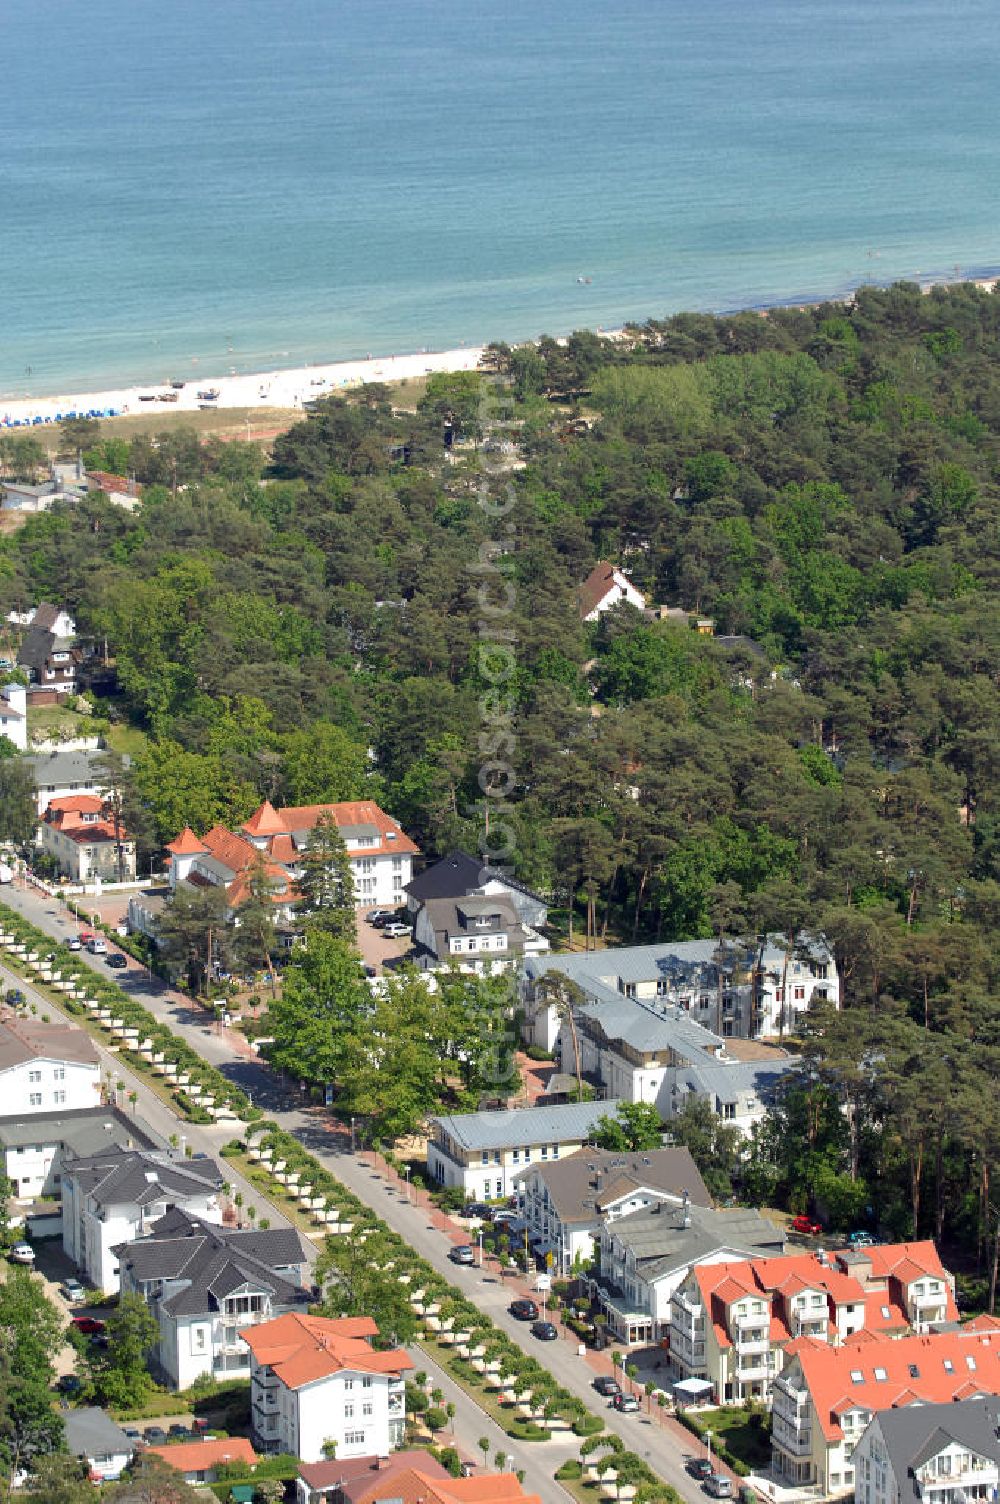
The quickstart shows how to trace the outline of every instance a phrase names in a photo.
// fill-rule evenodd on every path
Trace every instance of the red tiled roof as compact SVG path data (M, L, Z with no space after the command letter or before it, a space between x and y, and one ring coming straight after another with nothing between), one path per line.
M417 854L418 849L397 823L373 801L357 801L289 807L276 810L266 800L242 827L252 835L269 838L269 848L274 856L273 845L275 840L281 842L281 850L289 852L289 860L294 856L294 848L281 839L297 832L312 830L324 814L331 817L338 829L357 826L373 826L379 834L378 844L366 849L376 853Z
M159 1446L149 1446L146 1450L156 1455L184 1474L210 1469L227 1462L236 1461L252 1466L256 1465L258 1458L249 1440L243 1436L222 1438L206 1438L186 1443L177 1443Z
M95 483L99 489L108 494L124 494L141 499L142 493L142 486L133 479L103 471L87 470L87 480Z
M285 828L270 801L264 801L244 825L243 829L255 835L273 834L283 832Z
M180 835L171 842L167 844L165 849L175 855L195 855L205 853L207 849L197 837L189 826L185 826Z
M820 1425L829 1441L841 1440L843 1434L838 1418L846 1409L860 1409L875 1413L907 1402L948 1403L975 1393L1000 1394L1000 1333L963 1330L878 1340L860 1347L853 1343L838 1348L804 1339L788 1348L802 1369L804 1387L808 1390ZM885 1379L875 1377L876 1370L885 1373Z
M539 1504L537 1495L526 1495L514 1473L490 1473L454 1479L435 1458L424 1452L412 1450L394 1454L384 1461L373 1457L301 1465L299 1474L312 1490L339 1486L348 1504L378 1504L381 1500L398 1499L404 1504L417 1504L421 1499L430 1504L499 1504L502 1500L515 1504Z
M270 899L273 904L282 904L294 900L298 895L285 869L273 861L264 861L264 873L270 883ZM248 868L238 874L227 888L227 898L231 908L237 908L251 897L252 886L255 876L254 868Z
M204 836L203 841L208 853L235 874L241 872L256 861L258 855L257 848L241 837L232 833L222 826L216 825Z
M288 1388L296 1389L343 1370L375 1373L396 1374L415 1366L407 1353L399 1349L376 1352L365 1339L378 1334L377 1325L368 1317L327 1319L290 1313L273 1321L242 1330L240 1334L259 1364L270 1367Z
M47 811L58 813L86 813L97 814L101 813L104 807L104 800L99 795L72 795L52 799L47 806Z

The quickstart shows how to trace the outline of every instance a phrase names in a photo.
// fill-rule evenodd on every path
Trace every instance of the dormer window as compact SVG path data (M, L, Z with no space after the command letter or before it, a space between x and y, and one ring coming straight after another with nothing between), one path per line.
M864 1383L864 1376L862 1371L858 1370L852 1370L850 1374L851 1382L859 1385Z

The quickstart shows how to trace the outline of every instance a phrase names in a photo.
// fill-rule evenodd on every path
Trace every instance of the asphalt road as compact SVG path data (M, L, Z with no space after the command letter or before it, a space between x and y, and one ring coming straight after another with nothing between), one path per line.
M225 1032L205 1023L205 1013L131 962L127 971L113 973L115 980L251 1097L254 1103L305 1145L332 1173L366 1202L420 1254L481 1308L527 1352L545 1364L560 1383L583 1400L628 1447L643 1457L659 1476L693 1504L704 1504L705 1496L686 1470L684 1461L701 1451L693 1436L689 1446L646 1414L618 1414L592 1389L594 1373L569 1340L541 1344L507 1311L511 1291L495 1276L453 1264L447 1256L451 1245L445 1234L431 1225L425 1213L330 1134L324 1119L296 1104L296 1093L263 1062L240 1054ZM178 1124L142 1079L124 1068L120 1059L102 1050L102 1060L139 1092L142 1114L161 1133L183 1132L193 1147L213 1154L233 1134L224 1127ZM7 886L0 893L0 899L56 938L65 939L76 926L59 903L36 892ZM472 1408L478 1429L471 1438L472 1447L488 1422L477 1406ZM80 958L102 975L102 960L84 952ZM525 1456L533 1458L532 1475L542 1459L530 1445ZM244 1194L261 1203L260 1192L243 1184ZM285 1220L275 1207L271 1223ZM502 1449L510 1451L514 1445L505 1437ZM541 1444L547 1453L556 1443Z

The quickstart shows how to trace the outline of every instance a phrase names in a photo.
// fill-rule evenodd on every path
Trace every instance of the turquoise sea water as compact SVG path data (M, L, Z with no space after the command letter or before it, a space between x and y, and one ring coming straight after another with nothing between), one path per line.
M0 0L0 390L9 394L406 351L604 325L687 308L722 308L835 293L863 281L1000 267L999 3L990 0L498 0Z

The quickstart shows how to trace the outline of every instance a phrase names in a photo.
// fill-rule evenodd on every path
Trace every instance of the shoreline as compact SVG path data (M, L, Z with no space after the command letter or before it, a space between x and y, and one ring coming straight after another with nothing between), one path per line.
M308 401L369 382L398 382L430 375L476 370L485 345L315 363L302 366L216 376L202 375L177 384L154 382L96 389L80 389L45 396L0 397L0 430L48 425L70 416L92 416L103 418L212 410L267 408L303 409ZM816 307L824 303L851 304L858 288L821 298L779 300L716 311L719 318L749 311L765 317L771 309ZM954 278L938 277L918 284L925 295L938 286L973 285L989 293L1000 289L1000 273ZM599 329L595 331L604 338L622 337L623 328ZM892 283L864 283L859 286L887 287Z

